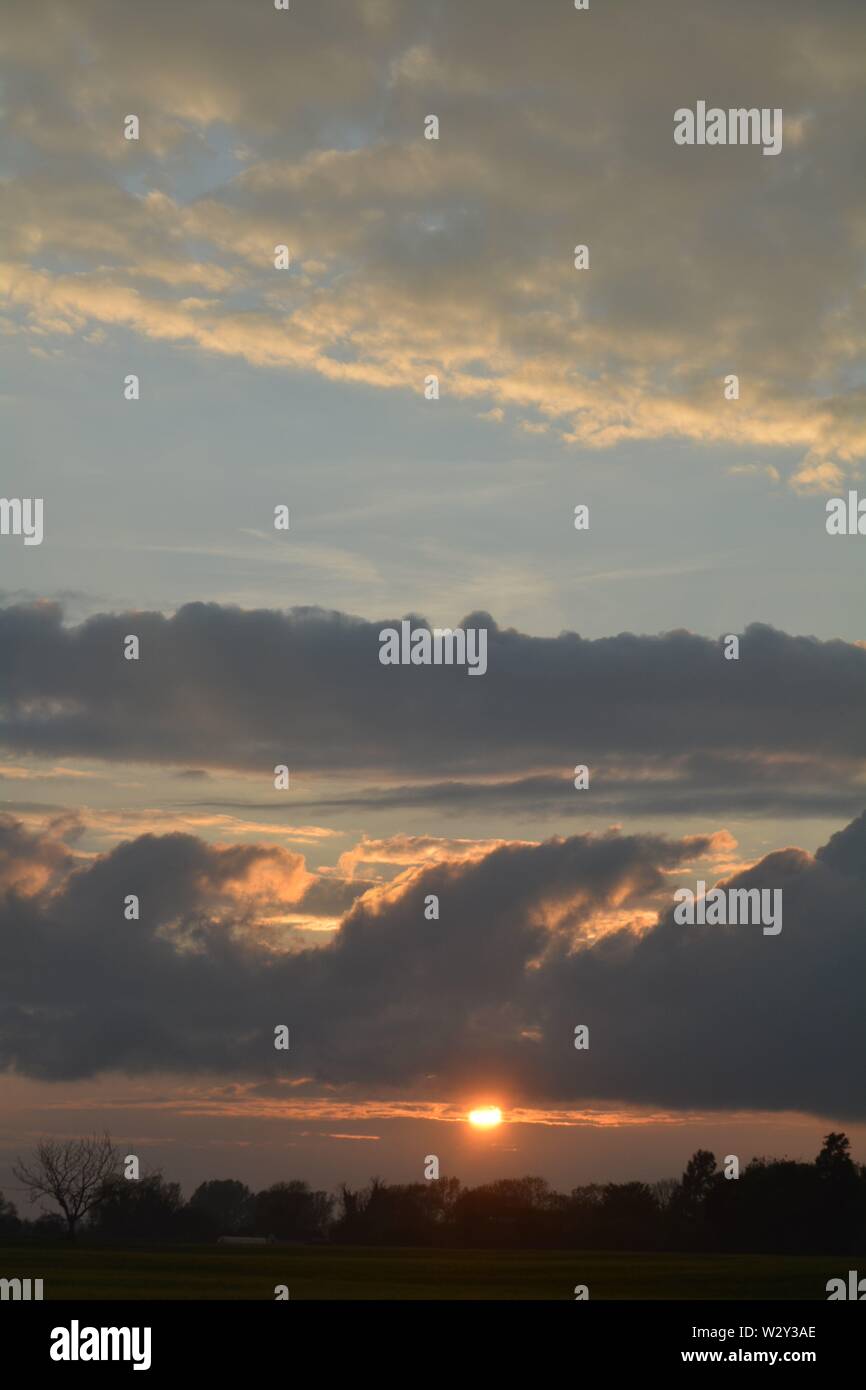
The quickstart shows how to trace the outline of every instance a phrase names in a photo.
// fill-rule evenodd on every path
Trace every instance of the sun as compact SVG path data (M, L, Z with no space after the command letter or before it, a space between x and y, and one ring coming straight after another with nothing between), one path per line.
M479 1129L488 1129L498 1126L502 1121L502 1111L496 1106L485 1106L469 1111L468 1118L470 1124Z

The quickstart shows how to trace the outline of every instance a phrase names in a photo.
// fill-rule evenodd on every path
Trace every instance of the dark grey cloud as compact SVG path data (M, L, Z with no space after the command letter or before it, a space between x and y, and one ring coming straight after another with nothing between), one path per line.
M478 678L457 667L392 667L379 664L379 631L400 619L374 623L316 608L253 611L196 602L167 617L158 613L101 614L77 626L64 626L60 608L47 604L0 609L0 743L13 753L144 761L199 769L226 767L261 772L263 790L272 786L273 767L401 779L401 789L373 788L370 803L406 804L406 797L432 802L557 806L573 797L568 771L580 762L593 768L592 790L581 795L583 811L666 806L684 812L708 809L763 814L789 799L801 814L851 814L858 808L866 740L866 647L836 640L820 641L752 624L741 637L739 661L725 661L721 641L680 631L654 636L623 634L590 642L571 632L545 639L499 628L488 613L469 614L462 625L489 629L488 671ZM140 638L141 660L123 659L123 638L131 632ZM411 781L432 782L452 784L412 789Z
M275 952L258 931L254 907L226 914L223 886L240 864L264 853L259 846L238 847L233 858L189 836L141 837L74 871L60 890L5 894L0 908L2 1064L44 1078L74 1078L108 1070L209 1072L263 1079L288 1076L360 1093L392 1088L459 1096L496 1085L513 1103L597 1098L680 1107L795 1109L850 1118L863 1118L862 1058L866 1039L861 987L866 963L866 812L813 857L800 849L779 849L729 881L731 886L782 888L784 929L770 938L757 927L678 927L668 906L676 886L694 884L694 863L714 848L710 835L682 840L615 833L500 846L479 860L440 862L354 902L331 944L289 953ZM639 934L625 928L597 933L612 909L634 915L655 904L657 924ZM123 922L120 902L130 890L142 893L142 921ZM272 1029L282 1022L291 1029L291 1051L275 1052ZM575 1051L572 1031L578 1022L590 1026L590 1050ZM424 899L431 892L440 898L440 920L425 920Z
M609 758L592 770L591 799L575 797L571 775L534 776L498 782L443 780L412 785L370 786L350 794L319 798L298 798L292 802L292 813L341 814L346 812L426 809L453 815L474 811L492 814L514 810L532 817L581 820L587 816L601 818L658 813L662 807L666 815L696 816L711 812L737 817L834 818L856 815L863 802L863 787L849 777L850 768L830 766L819 759L765 764L758 758L740 759L718 756L669 760L667 776L651 757L642 760L642 767L656 771L655 777L629 775L620 761ZM222 800L189 802L188 806L251 811L272 810L272 802ZM716 771L712 777L700 772L711 765Z

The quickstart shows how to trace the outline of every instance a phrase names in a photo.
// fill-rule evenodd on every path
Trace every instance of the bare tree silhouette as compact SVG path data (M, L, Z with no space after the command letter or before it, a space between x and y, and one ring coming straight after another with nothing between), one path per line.
M73 1241L80 1221L96 1207L105 1194L107 1181L117 1170L119 1163L118 1153L107 1132L100 1136L94 1136L72 1141L44 1141L38 1144L33 1159L26 1163L19 1158L13 1168L14 1175L26 1189L31 1204L44 1196L51 1199L60 1207L67 1224L69 1238Z

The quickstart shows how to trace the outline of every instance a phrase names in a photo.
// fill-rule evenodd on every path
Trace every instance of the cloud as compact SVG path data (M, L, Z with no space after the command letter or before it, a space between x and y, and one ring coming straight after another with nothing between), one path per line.
M592 768L592 799L576 804L571 775L534 776L498 781L467 781L455 780L363 787L352 793L320 798L301 798L298 807L318 813L427 809L452 814L463 812L498 814L510 811L539 818L594 816L604 820L627 815L699 816L709 811L734 817L834 818L856 814L864 798L861 770L853 777L844 760L748 757L715 755L656 757L650 753L636 769L634 761L607 756ZM268 803L243 803L251 810L268 809Z
M683 632L586 640L573 633L538 638L499 628L488 613L469 614L463 625L488 629L488 671L474 680L461 667L384 667L378 661L380 629L400 621L389 617L378 624L315 608L246 611L214 604L187 604L170 618L158 613L103 614L68 628L55 604L0 608L0 641L6 660L0 679L0 742L15 759L25 754L241 770L261 776L261 805L274 811L419 805L539 808L543 811L616 814L623 809L763 813L795 799L797 814L851 815L862 803L866 737L866 648L854 643L793 636L756 624L741 636L739 661L724 660L723 641ZM307 790L273 793L273 768L283 763L294 772L384 778L385 785L316 800ZM581 762L591 767L590 791L574 792L572 768ZM140 638L141 661L123 660L123 637L134 631Z
M399 834L376 839L364 835L359 843L340 855L338 869L351 878L360 864L380 865L415 866L425 863L481 858L491 850L508 842L500 840L489 841L444 839L440 837Z
M7 106L19 177L0 188L12 234L0 281L21 329L44 336L123 327L159 341L377 388L418 391L430 370L441 376L443 393L498 423L510 406L522 414L519 432L547 430L566 443L601 449L622 441L673 438L795 451L798 488L833 487L866 456L864 393L857 367L866 345L860 290L866 216L861 169L862 72L854 59L866 38L863 7L837 2L816 11L801 0L692 4L687 27L675 0L630 8L627 33L612 10L587 19L564 5L541 13L519 0L478 3L469 19L462 0L442 0L432 27L426 4L357 3L287 15L207 0L121 12L108 0L20 8L7 27ZM710 103L782 107L786 147L770 161L753 148L684 148L673 145L673 111L700 95ZM141 141L122 139L120 110L141 118ZM285 242L293 254L292 272L273 271L273 247ZM723 377L733 370L741 379L740 401L723 400ZM590 270L573 270L573 245L591 246ZM428 112L441 116L440 141L422 139Z
M652 835L581 835L534 844L500 845L481 857L428 864L355 900L326 946L282 950L254 928L268 894L240 899L235 886L251 882L244 865L291 863L259 849L217 850L187 836L143 837L70 872L62 886L26 898L7 890L0 908L3 991L0 1025L3 1065L42 1079L70 1079L105 1072L201 1072L274 1083L292 1080L347 1096L406 1091L453 1101L482 1089L518 1106L600 1100L678 1108L796 1110L855 1119L864 1115L860 1062L866 1037L859 987L866 964L864 879L866 812L813 857L799 848L780 849L731 877L729 886L782 888L785 926L778 937L765 937L759 927L682 927L673 923L673 885L688 883L698 861L721 846L711 834L678 840ZM121 900L134 886L142 895L142 921L123 922ZM290 1026L291 1049L278 1053L272 1043L276 1024ZM590 1027L590 1050L575 1051L572 1032L579 1022ZM426 921L423 900L432 891L440 898L440 920ZM6 826L13 844L34 855L15 827ZM628 924L596 930L614 912Z
M20 896L32 896L43 892L65 877L74 863L74 859L64 839L63 831L68 828L67 823L57 819L45 833L31 833L22 822L10 815L0 812L0 892L5 893L11 891Z

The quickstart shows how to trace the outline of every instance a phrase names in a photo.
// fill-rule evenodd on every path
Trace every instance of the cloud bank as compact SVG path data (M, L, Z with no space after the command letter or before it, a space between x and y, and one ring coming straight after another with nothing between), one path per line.
M866 812L812 856L800 849L780 849L729 879L730 886L782 888L785 926L776 938L755 927L676 926L672 917L672 890L690 879L695 860L726 847L709 835L676 840L654 835L582 835L535 844L501 844L480 855L426 863L357 898L328 945L300 950L281 949L259 926L272 896L296 899L307 891L301 857L256 846L220 849L188 836L143 836L47 882L20 876L5 889L0 907L2 1064L32 1077L69 1080L105 1071L215 1073L265 1080L286 1078L314 1093L422 1092L448 1099L492 1091L514 1104L602 1099L681 1107L799 1110L863 1119L862 1061L866 1032L861 996L866 957ZM46 848L9 818L0 827L0 842L39 867L46 863ZM141 893L141 921L123 921L122 900L131 890ZM432 892L441 900L439 921L426 920L423 903ZM291 1049L275 1051L274 1027L290 1027ZM589 1050L572 1046L577 1024L590 1027Z
M7 659L0 681L0 744L11 756L78 757L237 770L261 775L262 805L292 810L360 806L522 807L557 813L636 811L763 813L786 806L799 814L851 815L860 808L866 752L866 646L794 636L752 624L741 637L739 661L724 660L723 641L683 632L586 640L571 632L547 639L498 628L488 613L469 614L463 625L488 628L488 673L473 681L458 667L381 666L378 658L381 624L315 608L246 611L214 604L187 604L170 618L158 613L105 614L68 628L57 605L43 603L0 608L0 645ZM282 763L295 772L384 777L391 783L322 802L273 791L273 768ZM573 789L573 767L591 766L591 791ZM140 638L140 661L124 660L124 637L133 632Z

